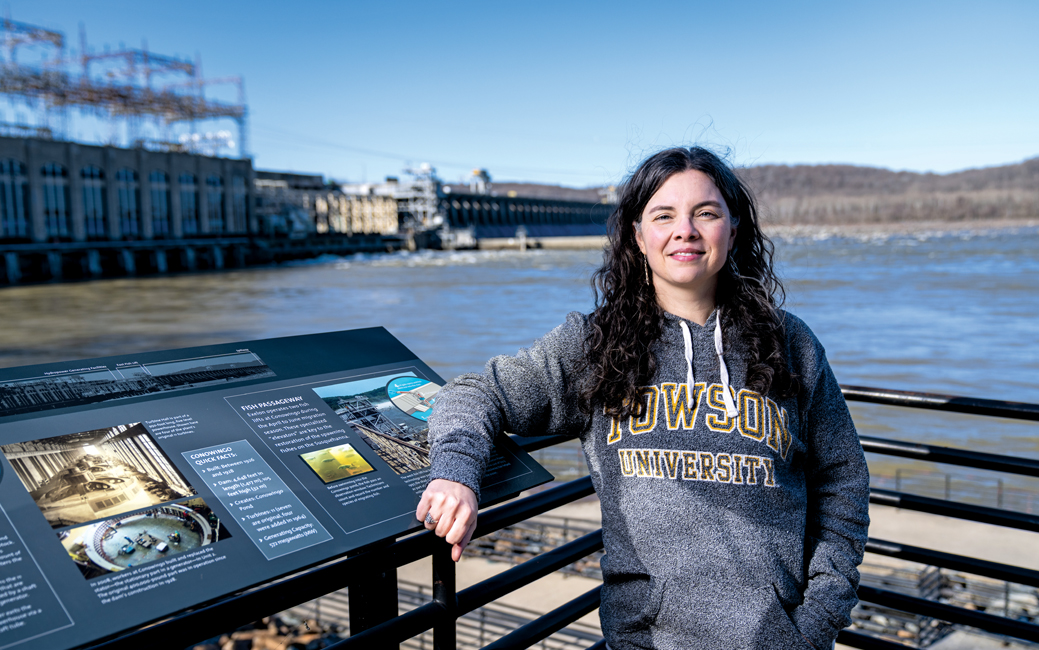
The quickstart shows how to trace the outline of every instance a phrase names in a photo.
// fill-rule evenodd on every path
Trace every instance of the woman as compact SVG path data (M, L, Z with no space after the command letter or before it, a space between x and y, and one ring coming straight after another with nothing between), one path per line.
M609 224L610 245L595 276L597 303L592 315L570 314L565 323L516 356L491 359L483 375L462 375L440 393L430 422L432 477L415 515L451 544L457 561L475 528L479 483L493 437L503 431L524 435L579 434L601 506L605 551L600 615L604 634L612 650L639 648L831 648L838 631L850 623L868 525L868 473L854 425L820 343L802 321L776 307L783 290L772 268L772 245L759 228L753 197L734 172L709 150L668 149L646 159L627 181Z

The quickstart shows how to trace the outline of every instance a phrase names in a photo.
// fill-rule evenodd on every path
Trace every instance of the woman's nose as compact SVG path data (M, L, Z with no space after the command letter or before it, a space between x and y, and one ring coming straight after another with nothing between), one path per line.
M692 217L684 217L677 220L674 236L677 239L694 239L699 236L695 221Z

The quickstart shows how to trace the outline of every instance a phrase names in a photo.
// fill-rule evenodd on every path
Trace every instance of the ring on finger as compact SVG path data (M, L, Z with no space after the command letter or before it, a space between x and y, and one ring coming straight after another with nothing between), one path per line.
M431 513L427 513L426 517L425 517L424 521L426 524L435 525L439 522L438 521L434 519Z

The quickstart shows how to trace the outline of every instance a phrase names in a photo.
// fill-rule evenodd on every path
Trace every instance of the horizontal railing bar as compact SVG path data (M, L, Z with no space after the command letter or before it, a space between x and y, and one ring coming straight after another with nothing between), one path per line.
M868 552L943 568L960 571L1004 581L1036 587L1039 587L1039 571L963 556L873 538L869 538L865 547Z
M459 592L457 596L459 617L491 602L602 548L602 536L599 530L545 553ZM404 641L432 628L437 617L446 613L443 607L435 603L428 603L398 617L330 646L329 650L383 647Z
M513 524L589 495L594 492L590 479L585 477L494 508L479 514L477 527L472 538L481 537ZM433 624L432 616L443 612L443 607L437 606L436 610L423 606L402 616L407 617L405 623L412 632L400 637L393 629L394 620L383 623L342 642L351 642L350 647L376 647L381 643L401 641L431 628ZM438 541L431 530L392 544L385 550L391 554L394 565L399 567L429 555L433 544ZM593 549L579 558L599 549ZM601 549L601 533L599 545Z
M861 650L905 650L907 646L902 644L858 632L852 631L847 628L839 632L836 640L838 644L860 649Z
M567 441L576 439L576 436L568 435L532 436L530 437L522 436L510 435L513 441L525 451L528 452L536 451L556 445Z
M576 561L603 548L602 533L601 529L535 557L466 589L458 593L458 606L460 614L468 613Z
M400 567L430 556L433 548L438 539L432 531L425 531L392 543L386 550L388 556L387 561L391 562L394 567Z
M1016 620L933 601L922 598L867 586L859 585L858 596L862 601L910 613L943 620L957 625L966 625L994 633L1031 641L1039 641L1039 625Z
M594 488L589 477L583 477L511 502L480 512L478 516L478 525L473 535L473 539L482 537L524 520L528 519L594 493ZM431 555L432 545L438 540L432 531L426 531L393 543L385 550L392 554L394 564L397 568Z
M607 647L605 638L598 642L592 646L587 649L589 650L606 650Z
M502 620L509 620L515 623L525 623L540 616L543 612L507 602L496 601L485 605L478 611L469 612L459 618L460 622L464 620L470 621L478 620L482 613L487 621ZM399 587L398 592L402 606L410 605L413 609L428 602L429 587L422 583L416 583L402 578L398 580ZM595 641L602 636L571 627L565 633ZM328 600L342 595L334 592L321 600L321 611L325 611L325 604ZM578 624L590 630L593 626L583 623Z
M447 615L447 611L443 605L434 601L420 606L415 609L363 631L352 635L344 640L326 646L325 650L354 650L372 648L379 649L394 645L432 629L439 617Z
M961 503L870 487L870 503L972 521L1034 532L1039 532L1039 516L1000 509Z
M498 611L492 608L485 608L467 614L458 618L459 630L459 638L467 635L472 637L482 624L488 632L495 627L502 628L500 634L505 634L540 617L543 613L537 612L532 616L525 617ZM587 624L583 624L579 621L575 621L556 634L573 639L595 642L602 638L602 634L597 630L592 633L578 627L592 627Z
M532 645L550 636L572 622L599 607L601 585L555 609L532 622L519 628L507 635L484 647L483 650L518 650L528 648Z
M864 451L893 456L903 457L939 463L949 464L1035 477L1039 477L1039 460L964 450L950 447L905 442L867 436L859 436Z
M1039 404L1035 404L931 393L893 390L841 384L841 388L846 400L934 410L946 411L1033 421L1039 421Z
M473 537L480 537L569 503L594 494L594 489L590 477L584 477L500 506L479 514L477 527Z
M907 595L860 585L858 597L865 602L894 608L908 613L932 617L957 624L964 624L991 632L1028 640L1039 640L1039 626ZM582 596L488 646L483 650L502 650L508 648L524 648L549 636L598 606L598 587ZM431 620L443 609L430 603L370 630L330 646L329 650L377 647L390 640L388 636L377 634L381 628L393 628L395 640L410 638L424 631L422 624L432 625ZM862 634L845 630L838 637L839 643L864 650L898 648L903 646ZM582 601L593 594L595 598L594 606ZM582 606L586 607L575 614Z

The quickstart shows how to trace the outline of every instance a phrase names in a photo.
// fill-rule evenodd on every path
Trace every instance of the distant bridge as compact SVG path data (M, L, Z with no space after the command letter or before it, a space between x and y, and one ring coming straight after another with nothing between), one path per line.
M439 199L438 213L444 215L446 224L453 229L473 228L475 239L500 238L509 238L517 236L517 227L522 225L528 237L602 236L606 234L606 221L615 205L599 202L584 202L524 197L507 197L469 193L449 193Z

